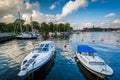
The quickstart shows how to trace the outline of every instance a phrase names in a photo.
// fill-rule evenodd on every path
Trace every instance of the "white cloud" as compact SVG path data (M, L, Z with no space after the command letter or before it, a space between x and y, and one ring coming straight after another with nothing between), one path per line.
M61 1L65 1L63 0L59 0L54 3L49 7L51 10L55 9L57 5L59 5Z
M53 3L51 6L50 6L51 11L52 10L56 7Z
M31 4L28 2L25 3L27 11L29 9L31 9Z
M30 3L29 0L0 0L0 22L4 22L9 23L16 21L14 20L18 18L18 12L19 10L21 14L21 18L25 20L26 22L24 23L28 24L26 23L30 23L31 20L30 19L31 15L33 19L33 21L38 21L39 23L44 22L48 22L46 23L51 22L52 22L56 23L60 21L61 20L57 20L57 16L55 15L47 14L43 14L45 13L40 12L40 8L38 2ZM8 4L3 4L6 3ZM13 3L14 1L14 5Z
M8 15L12 15L16 18L14 19L18 18L18 11L22 12L21 13L21 16L27 13L29 14L33 12L31 11L34 10L38 11L39 10L39 6L38 2L30 3L29 0L0 0L0 22L7 22L8 23L10 18L11 17L9 17L5 19L3 17ZM12 18L10 22L13 22L14 21Z
M78 23L80 24L76 23L71 23L71 26L74 27L72 28L76 30L79 29L88 28L93 27L94 24L91 22L87 22L83 23Z
M100 22L100 25L105 25L107 23L105 22Z
M63 7L62 12L61 14L57 15L58 20L64 17L73 12L73 11L78 9L78 8L87 6L88 3L87 0L79 0L71 1L71 0Z
M99 0L91 0L91 2L97 2Z
M74 29L82 29L88 27L86 28L90 28L93 27L94 24L94 27L106 28L120 28L120 20L118 19L112 21L110 20L106 20L99 22L89 22L81 23L77 24L79 23L71 24Z
M30 3L29 0L25 0L27 1L25 3L24 0L0 0L0 22L8 22L6 23L11 22L9 23L16 21L14 20L18 18L18 12L20 9L22 19L26 20L26 23L30 23L31 20L30 19L31 15L34 21L38 21L40 23L44 21L48 23L48 22L61 23L59 22L65 23L62 20L62 18L68 15L73 12L73 11L78 9L78 8L87 6L88 3L87 0L80 0L70 1L65 4L62 10L62 12L63 13L54 15L50 14L45 14L41 12L40 13L40 8L38 2ZM72 25L75 30L75 28L79 29L77 28L81 29L85 27L92 27L94 25L98 27L120 27L117 25L120 25L120 20L118 19L111 21L104 21L106 20L99 22L96 23L92 22L89 21L85 23L74 23L76 24L71 23L71 27ZM111 14L106 15L106 17L114 16L117 14L113 13L109 13ZM59 3L55 3L55 7L57 4ZM8 4L3 4L6 3ZM13 3L14 1L14 5Z
M114 24L120 24L120 20L118 19L114 20L111 22Z
M41 12L40 13L40 8L38 2L30 3L29 0L0 0L0 12L3 12L1 13L0 14L0 22L5 22L9 23L10 22L14 22L14 20L18 18L18 11L20 11L22 19L26 20L26 23L30 23L31 19L30 21L31 14L32 16L34 21L36 21L40 22L40 23L44 21L47 22L55 22L53 23L64 22L61 19L66 16L73 11L78 9L79 7L83 7L87 5L87 1L85 0L80 0L70 1L66 4L65 5L62 10L62 14L50 15L52 14L45 14ZM55 5L57 5L62 1L64 0L60 0L57 2L55 2ZM55 8L54 6L51 8ZM4 17L8 16L7 17L7 18ZM3 3L8 3L6 4ZM9 16L12 15L11 17ZM13 3L14 1L14 5Z
M22 0L0 0L0 12L2 13L0 13L2 16L7 13L14 13L19 10L20 6L20 5L23 6L22 4L23 4Z
M7 22L5 23L15 21L15 17L13 15L9 14L7 15L2 17L3 22Z
M104 16L107 17L105 18L110 17L117 15L114 13L110 13Z
M88 22L86 23L85 23L81 26L86 27L92 27L94 24L92 22Z
M48 14L44 14L38 11L34 10L33 9L32 13L26 13L22 15L22 18L26 20L26 24L31 22L30 16L31 17L32 15L32 20L34 21L38 21L39 23L44 22L48 22L46 23L51 22L57 23L58 21L57 19L56 21L56 16L54 15Z

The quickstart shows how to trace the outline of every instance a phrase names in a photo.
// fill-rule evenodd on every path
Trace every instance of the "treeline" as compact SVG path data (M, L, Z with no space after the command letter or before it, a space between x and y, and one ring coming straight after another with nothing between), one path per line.
M102 28L98 27L95 27L91 28L85 28L81 31L88 31L92 32L97 31L106 31L104 32L109 31L115 31L120 30L120 28Z
M33 25L33 29L38 31L41 32L55 32L56 31L61 32L68 31L72 31L73 30L72 26L71 28L69 23L62 24L64 23L54 24L53 22L45 23L47 22L42 22L41 24L36 21L33 21L29 24L25 24L25 21L21 19L15 19L17 20L13 23L5 24L7 23L0 23L0 31L3 32L19 32L23 31L24 32L29 31L27 32L32 31L32 27Z

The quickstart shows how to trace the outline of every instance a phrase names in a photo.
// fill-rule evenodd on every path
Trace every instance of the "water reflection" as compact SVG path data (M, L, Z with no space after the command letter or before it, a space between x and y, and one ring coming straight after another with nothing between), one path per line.
M76 63L72 57L74 56L74 53L68 53L64 52L63 54L62 50L64 43L69 43L74 49L72 50L76 51L76 46L79 44L85 44L89 45L95 49L98 52L99 56L103 58L107 64L111 66L112 67L114 71L114 75L112 76L110 76L106 77L110 80L119 80L120 70L119 65L120 67L120 42L116 42L116 40L120 40L120 34L116 33L107 33L93 32L95 33L88 32L85 33L75 34L69 35L69 36L65 38L64 36L60 37L60 36L57 37L52 39L48 38L45 40L51 40L55 41L56 45L59 49L57 49L57 53L55 59L54 58L53 62L54 63L50 62L51 67L49 71L49 67L47 68L40 69L35 72L35 79L40 80L44 79L47 80L85 80L87 79L94 80L96 79L95 75L92 74L92 75L87 71L81 69L85 69L83 68L82 68L78 65ZM41 37L36 40L15 40L0 44L0 80L21 80L21 78L17 75L20 70L20 64L23 59L38 43L44 40L45 39ZM101 38L104 38L104 41L101 41ZM95 42L92 42L94 38ZM84 72L86 74L83 76ZM31 79L31 75L29 78ZM83 41L80 40L84 39L83 40ZM86 76L87 74L87 78Z
M78 66L80 70L80 72L82 72L84 76L87 80L109 80L106 78L102 79L92 73L85 68L77 59L77 57L75 57L75 61L76 61Z
M37 70L32 73L28 74L24 79L25 80L45 80L47 75L48 75L54 65L54 61L55 55L49 60L51 61L48 62L43 66Z

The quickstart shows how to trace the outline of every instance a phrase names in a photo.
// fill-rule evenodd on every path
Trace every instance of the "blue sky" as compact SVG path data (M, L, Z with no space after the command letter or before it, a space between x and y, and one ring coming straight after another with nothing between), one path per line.
M120 0L12 0L10 3L10 0L6 0L8 4L7 6L3 4L2 6L2 3L6 2L4 1L0 1L0 17L0 21L7 22L14 21L17 17L15 13L18 10L22 11L21 12L21 17L24 19L26 19L26 22L29 22L29 16L33 16L33 19L41 23L41 22L45 21L46 22L51 22L51 21L55 23L59 23L61 22L65 23L69 22L73 28L78 29L76 28L91 27L94 25L97 27L120 27L120 8L119 3L120 5ZM12 1L16 1L16 3L12 5L11 4ZM4 14L1 13L2 11ZM17 7L17 8L14 7L18 6Z

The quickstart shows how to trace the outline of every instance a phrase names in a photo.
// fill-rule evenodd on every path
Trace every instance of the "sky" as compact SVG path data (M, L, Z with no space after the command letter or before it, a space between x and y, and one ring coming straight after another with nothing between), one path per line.
M99 27L104 28L102 27L109 28L120 28L120 8L119 3L120 5L120 0L0 0L0 22L11 23L18 19L18 11L20 11L20 17L26 21L25 24L30 23L31 19L30 21L31 16L34 21L38 21L40 23L45 22L50 23L48 22L59 23L70 23L73 28L76 29L81 29L87 27L93 27L93 24L95 27Z

